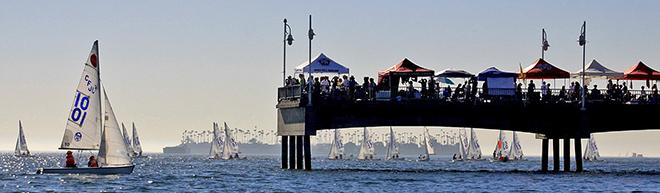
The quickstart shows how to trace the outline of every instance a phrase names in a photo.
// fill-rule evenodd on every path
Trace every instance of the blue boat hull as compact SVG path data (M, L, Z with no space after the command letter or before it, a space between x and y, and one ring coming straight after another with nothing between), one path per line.
M130 165L128 166L107 166L95 168L40 168L37 170L37 174L88 174L105 175L128 174L132 174L135 165Z

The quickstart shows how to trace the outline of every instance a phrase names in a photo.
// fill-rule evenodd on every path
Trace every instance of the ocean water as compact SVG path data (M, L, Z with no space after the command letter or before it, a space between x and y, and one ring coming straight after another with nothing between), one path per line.
M523 161L508 162L504 163L484 161L450 162L448 157L434 157L428 162L418 162L413 160L388 161L327 160L316 156L313 162L314 171L281 170L278 156L250 156L245 160L210 160L203 156L180 156L157 154L135 160L136 167L132 175L112 175L108 176L86 175L38 175L34 173L38 167L56 167L62 164L63 154L38 154L32 158L17 158L10 154L5 153L0 156L0 192L16 191L97 192L101 191L120 192L478 192L510 192L529 191L552 192L587 191L599 192L622 191L660 191L660 159L656 158L633 159L627 158L608 158L603 162L585 162L584 166L587 171L582 173L570 173L544 174L539 172L540 162L538 157Z

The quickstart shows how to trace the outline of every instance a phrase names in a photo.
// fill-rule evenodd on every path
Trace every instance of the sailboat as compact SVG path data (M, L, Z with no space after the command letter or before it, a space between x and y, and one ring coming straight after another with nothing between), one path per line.
M209 154L209 159L221 159L223 154L222 152L222 148L223 140L221 139L221 135L222 137L219 127L218 129L218 124L214 122L213 125L213 139L211 143L211 146Z
M336 128L334 131L334 137L331 146L330 152L328 156L328 159L333 160L343 159L343 150L344 150L342 141L341 140L339 131Z
M509 160L509 153L507 152L509 148L508 141L507 143L506 136L501 129L499 133L497 142L495 150L493 151L493 155L492 160L495 161L500 161L505 162Z
M239 154L238 144L236 142L233 136L229 130L228 126L225 121L224 125L224 129L225 137L223 146L222 151L222 159L228 160L231 159L246 159L240 157Z
M133 154L137 157L145 157L141 154L143 153L141 146L141 143L138 135L137 130L134 123L132 123L132 138L133 136L132 144L132 148Z
M523 154L519 139L517 134L514 130L512 133L512 141L508 156L509 160L523 160L525 159Z
M368 131L366 127L364 127L363 132L363 138L361 146L358 155L358 160L373 160L375 157L375 148L371 140L370 139Z
M122 130L123 136L124 141L127 147L127 151L131 157L134 157L135 155L131 141L131 139L123 123L121 123Z
M470 140L468 146L468 148L467 159L472 160L479 160L483 159L481 157L482 153L479 145L478 140L473 128L471 128L470 131Z
M460 129L458 133L459 147L459 151L453 156L452 161L460 161L465 160L467 159L468 151L468 145L469 143L464 129Z
M590 137L586 147L585 152L583 159L587 161L601 161L597 145L594 137L593 134L590 134Z
M391 126L390 125L389 141L388 139L386 159L389 160L401 160L404 158L400 158L399 155L399 149L396 142L396 137Z
M55 168L38 168L37 174L131 174L134 168L115 115L105 90L101 89L99 65L98 60L98 41L95 41L86 63L74 96L74 101L72 109L68 116L66 125L60 149L69 150L98 150L97 158L99 167L77 167ZM101 110L101 91L105 100L105 111ZM76 160L80 163L83 160Z
M430 160L430 155L434 155L435 153L430 141L430 136L426 127L423 136L423 154L419 156L419 161L426 161Z
M29 150L28 149L21 121L19 119L19 133L17 139L14 155L18 157L30 157L32 156Z

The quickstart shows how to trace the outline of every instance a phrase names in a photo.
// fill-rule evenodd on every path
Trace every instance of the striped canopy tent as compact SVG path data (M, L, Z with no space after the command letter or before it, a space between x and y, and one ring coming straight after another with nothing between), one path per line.
M660 80L660 72L657 71L649 67L642 62L640 60L640 62L630 68L624 72L624 74L623 79L628 80Z
M529 66L524 69L523 70L519 77L521 79L557 79L570 78L570 73L554 66L543 59L539 58Z
M586 68L584 72L585 77L590 78L596 78L615 79L619 79L623 77L624 73L620 72L617 72L605 67L597 61L594 58L589 65ZM584 71L580 70L572 74L573 79L574 78L578 78L582 76L583 72Z

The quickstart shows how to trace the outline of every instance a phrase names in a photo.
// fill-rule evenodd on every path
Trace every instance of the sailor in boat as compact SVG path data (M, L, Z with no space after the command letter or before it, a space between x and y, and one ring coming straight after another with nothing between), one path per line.
M457 154L453 154L452 160L457 160L458 158L457 159Z
M98 167L98 163L95 157L96 156L90 156L89 159L88 163L88 167Z
M66 163L65 167L76 168L77 166L76 167L75 159L73 155L72 151L67 151L66 154Z

